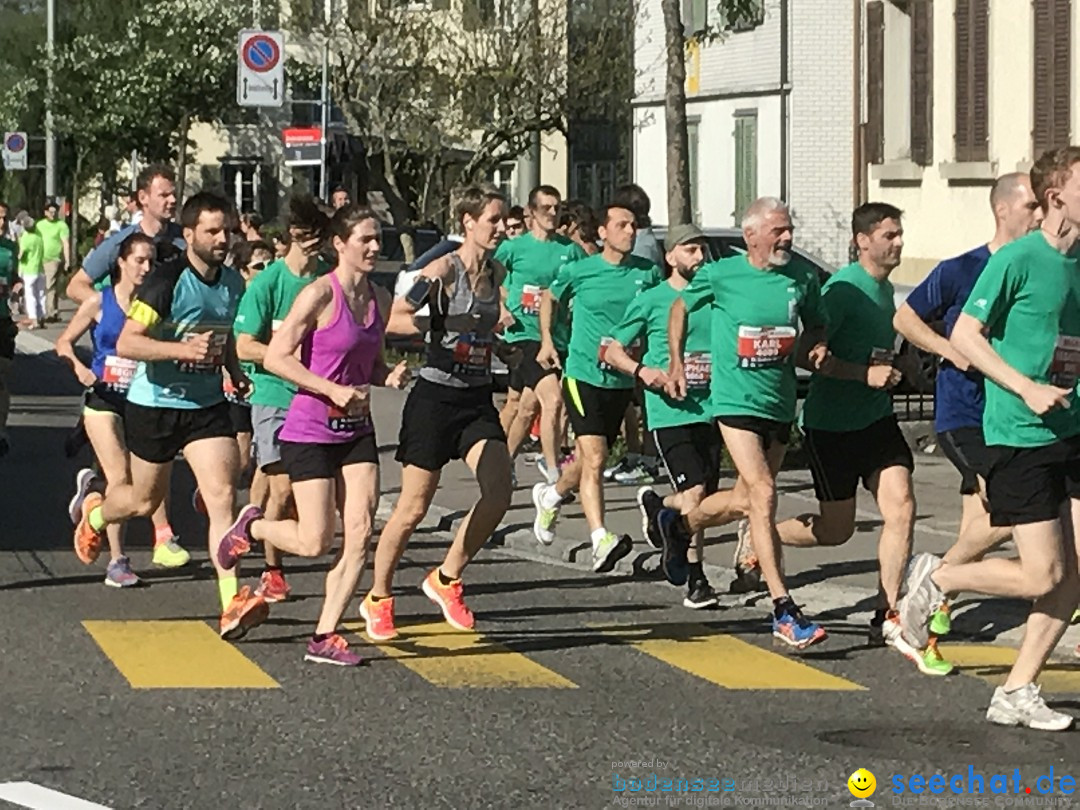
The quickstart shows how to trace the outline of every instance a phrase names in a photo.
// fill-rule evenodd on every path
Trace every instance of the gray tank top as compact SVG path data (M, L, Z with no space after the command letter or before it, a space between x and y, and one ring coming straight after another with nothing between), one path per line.
M436 384L463 389L484 387L492 384L491 359L494 340L493 331L500 318L500 290L495 277L495 263L489 259L488 264L492 277L492 292L490 298L482 299L475 295L470 285L467 272L457 253L449 255L453 274L432 298L430 310L430 329L427 339L427 353L425 365L418 374L421 378ZM446 285L454 287L451 295L446 294Z

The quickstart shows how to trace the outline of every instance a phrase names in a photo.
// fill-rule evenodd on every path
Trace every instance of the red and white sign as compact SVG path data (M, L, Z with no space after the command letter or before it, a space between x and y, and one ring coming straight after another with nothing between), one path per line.
M322 165L322 130L316 126L311 128L289 128L283 130L283 163L288 166Z

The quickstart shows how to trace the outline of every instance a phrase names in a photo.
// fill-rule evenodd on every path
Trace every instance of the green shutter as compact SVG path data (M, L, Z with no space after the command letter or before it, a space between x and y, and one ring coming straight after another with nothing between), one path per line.
M736 225L740 222L746 210L757 197L757 116L756 112L736 114L734 135L735 147L735 209L733 214Z

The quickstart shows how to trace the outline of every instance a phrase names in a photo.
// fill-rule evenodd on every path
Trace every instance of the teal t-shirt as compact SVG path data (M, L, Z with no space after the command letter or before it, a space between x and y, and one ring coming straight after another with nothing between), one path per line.
M495 252L495 259L502 263L507 271L503 285L507 290L507 306L515 320L505 331L504 342L540 341L539 315L540 302L543 291L549 288L563 265L584 258L586 254L575 242L557 233L546 240L539 240L529 232L519 237L502 241ZM553 339L558 343L557 335L553 333ZM557 333L561 330L552 328Z
M12 286L17 273L19 247L15 242L0 235L0 318L10 318L11 314L9 303L9 298Z
M287 315L300 292L331 268L321 261L314 274L299 277L290 270L282 258L273 262L253 279L239 305L233 329L235 334L247 334L267 345ZM244 362L243 366L254 384L249 400L253 404L285 409L289 407L296 392L296 386L268 372L259 364Z
M711 313L706 307L688 314L683 356L687 382L687 397L681 401L669 398L665 393L646 387L644 391L647 425L650 430L710 422L712 417L710 403L711 360ZM641 361L648 367L667 370L669 363L668 323L671 309L680 294L668 281L645 291L630 303L621 322L612 332L611 337L626 347L640 341L645 346Z
M795 354L799 321L806 330L825 325L819 282L814 268L794 259L783 268L755 269L745 256L735 256L709 263L699 270L683 294L689 313L705 308L712 311L712 404L714 416L752 416L782 422L794 421L797 400Z
M1039 230L1000 248L992 256L975 285L962 311L985 324L990 344L1006 363L1032 380L1073 389L1070 408L1054 410L1041 417L1032 412L1021 398L987 378L983 428L986 444L1020 448L1045 446L1080 433L1080 407L1075 389L1080 371L1080 267L1076 258L1066 257L1049 245Z
M893 322L895 313L894 288L889 280L876 280L857 262L836 271L822 289L822 301L827 321L827 341L830 352L838 359L860 365L892 365L896 338ZM874 389L860 381L838 379L815 373L812 378L803 411L803 423L809 429L842 432L860 430L893 414L891 393L884 389Z
M663 279L660 268L649 261L635 256L628 256L621 265L612 265L604 259L601 253L564 265L550 288L561 309L573 303L571 334L565 372L569 377L597 387L611 389L625 389L634 387L634 381L604 363L603 354L613 329L619 324L631 301L643 292L659 284Z
M181 259L157 266L136 292L127 316L146 326L150 335L161 341L183 341L207 331L213 331L211 350L206 359L198 364L175 361L139 362L128 392L128 399L137 405L183 409L207 408L224 401L222 369L227 343L245 287L241 273L223 265L213 283L208 282Z

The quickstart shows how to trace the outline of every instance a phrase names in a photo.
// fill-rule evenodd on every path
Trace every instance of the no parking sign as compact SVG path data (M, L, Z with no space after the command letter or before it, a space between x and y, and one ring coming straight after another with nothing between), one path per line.
M27 147L28 141L26 132L5 132L2 151L4 168L9 171L20 170L28 169Z
M284 46L283 35L276 31L245 30L240 32L238 46L238 73L237 98L239 106L252 107L282 107L284 94Z

